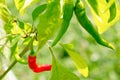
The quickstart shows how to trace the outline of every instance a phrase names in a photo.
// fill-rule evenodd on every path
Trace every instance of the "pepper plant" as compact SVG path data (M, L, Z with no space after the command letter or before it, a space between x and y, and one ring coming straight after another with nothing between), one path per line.
M43 0L45 1L39 0L28 0L31 2L27 3L27 0L1 0L0 3L0 17L3 22L4 30L6 32L5 36L0 36L0 40L4 39L5 41L6 42L1 45L0 46L0 55L4 54L3 49L4 49L6 45L8 45L10 50L9 54L9 58L11 63L6 70L1 73L0 78L1 79L3 79L6 75L13 67L17 63L21 63L21 65L28 65L28 68L33 71L33 72L38 73L46 71L51 71L51 75L50 80L79 80L79 78L76 74L72 72L60 63L58 59L55 57L55 53L53 52L53 48L57 45L59 45L66 51L73 61L77 69L80 74L87 78L89 74L89 68L86 62L83 57L79 54L79 51L76 51L74 44L70 42L65 43L61 41L61 39L66 36L64 35L68 30L71 20L74 16L79 23L80 24L78 27L82 26L93 38L96 42L104 47L106 47L110 49L115 50L115 46L108 41L103 38L101 34L107 31L109 27L113 26L115 23L119 21L120 17L120 4L118 0ZM38 52L46 45L47 45L49 49L51 57L52 57L52 63L50 64L38 64L36 60ZM90 11L91 11L93 20L94 18L94 25L92 21L90 21L90 20L86 10L87 6ZM28 55L28 60L24 59L24 55Z

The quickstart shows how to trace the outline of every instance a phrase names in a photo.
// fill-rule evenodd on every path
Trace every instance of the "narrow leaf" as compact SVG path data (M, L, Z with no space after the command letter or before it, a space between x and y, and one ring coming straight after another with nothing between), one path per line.
M44 44L45 46L45 44L54 34L57 29L58 29L61 22L60 23L61 17L60 19L61 15L60 17L61 14L60 9L60 0L49 0L48 3L48 5L44 14L40 15L39 19L39 23L37 27L38 35L37 35L39 43L39 48L41 48Z
M15 2L15 4L18 10L19 10L24 6L25 0L14 0Z
M18 43L18 41L19 41L21 36L19 35L17 35L13 40L11 44L10 51L11 49L11 53L10 58L12 58L12 57L15 53Z
M6 4L11 13L12 16L18 16L19 13L16 7L14 0L5 0L6 2Z
M106 30L117 22L120 18L120 6L118 1L116 0L110 0L110 3L109 3L105 0L96 0L96 1L98 5L98 9L97 7L99 14L100 15L96 14L96 11L92 9L92 7L93 6L89 5L88 0L86 0L86 1L89 6L92 13L93 17L98 29L98 32L101 34L106 31Z
M59 62L52 53L52 74L50 80L80 80L77 76L70 71L59 63Z
M23 14L25 15L19 15L19 20L23 22L30 23L32 25L34 20L35 20L36 17L38 17L38 15L42 13L46 7L46 4L41 4L38 2L35 3L31 5L27 8L26 9L25 13Z
M88 3L95 12L95 13L99 15L98 6L97 0L87 0Z
M24 23L19 20L17 20L17 22L20 28L23 29L24 29Z
M10 17L7 7L7 6L1 3L0 4L0 19L1 17L3 21L7 23L9 21Z
M33 21L37 18L39 14L43 12L46 8L47 6L47 4L43 4L35 8L33 12L32 11L32 15Z
M72 48L74 48L72 44L61 44L62 46L67 52L70 56L74 62L74 63L78 70L84 77L88 77L88 66L82 56L79 56L81 55Z
M109 2L108 0L108 8L111 2L111 4L111 5L109 9L110 13L110 17L108 21L109 22L110 22L115 18L116 14L116 5L114 1L115 0L110 0ZM114 2L112 3L111 1L112 1Z
M13 25L12 24L8 22L8 24L7 22L4 26L4 29L8 35L9 33L10 35L11 31L12 27L13 29Z

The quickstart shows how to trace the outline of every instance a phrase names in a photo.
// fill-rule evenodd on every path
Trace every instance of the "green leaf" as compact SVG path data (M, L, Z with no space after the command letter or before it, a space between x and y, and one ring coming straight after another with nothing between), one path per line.
M17 17L19 13L16 7L14 0L5 0L6 2L6 4L11 13L10 14L15 17L16 15Z
M9 33L10 35L11 31L12 27L13 29L13 25L12 24L8 22L8 24L7 22L4 26L4 29L8 35Z
M42 13L45 9L46 8L46 4L40 4L40 2L37 2L33 4L26 8L26 10L24 14L25 15L19 15L19 20L23 22L30 23L32 25L35 18L39 16L38 15Z
M50 80L80 80L77 76L70 71L59 63L59 62L52 53L52 74Z
M64 0L63 4L64 2L63 7L63 19L62 23L61 28L57 36L54 41L53 40L52 46L55 46L59 40L60 40L67 30L69 26L72 16L73 16L74 4L75 3L74 0Z
M14 0L15 2L15 4L18 10L19 10L24 6L25 0Z
M39 14L43 12L46 8L47 6L47 4L43 4L35 8L33 12L32 11L32 15L33 21L37 18Z
M99 14L98 9L98 4L96 0L87 0L92 9L94 10L96 14Z
M24 23L19 20L17 20L17 23L21 29L24 29Z
M113 20L115 18L116 14L116 5L114 1L115 0L110 0L106 1L108 2L107 6L105 7L109 9L110 13L110 17L108 21L109 22ZM110 6L109 7L109 5L110 5Z
M7 5L5 5L1 3L0 4L0 17L1 17L3 21L7 23L9 21L10 17L9 12L8 14L8 10L6 6Z
M39 49L44 45L45 45L46 42L53 36L55 32L59 27L60 23L61 24L60 20L61 20L60 16L61 18L60 14L61 16L60 7L60 0L49 0L48 3L47 9L46 10L44 14L40 15L39 20L39 25L37 27L38 35L37 35L39 43Z
M74 48L72 44L61 44L62 46L67 52L70 56L74 62L74 63L78 70L84 77L88 77L88 66L82 56L79 56L81 55L72 48Z
M92 8L92 4L91 6L89 2L87 1L89 0L86 0L87 4L88 4L93 16L93 17L98 29L98 32L101 34L106 31L106 30L117 22L120 18L120 6L118 1L116 0L110 0L110 3L109 3L105 0L96 0L98 6L97 7L98 10L97 10L99 14L100 15L96 14L96 11Z
M18 43L19 39L20 41L21 36L20 35L16 35L14 39L12 40L11 47L10 46L11 53L10 58L12 58L16 51L16 50Z

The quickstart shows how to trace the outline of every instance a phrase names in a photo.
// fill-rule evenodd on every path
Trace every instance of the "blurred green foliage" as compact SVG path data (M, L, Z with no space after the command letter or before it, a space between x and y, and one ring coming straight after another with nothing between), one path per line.
M66 66L69 70L71 70L79 76L81 80L119 80L120 78L120 58L120 38L119 39L120 34L119 30L120 26L119 27L120 23L119 22L117 23L106 32L102 35L105 39L110 41L115 45L116 49L115 51L112 50L97 44L93 38L82 28L80 26L74 17L73 17L72 21L70 24L70 26L67 32L64 36L61 41L65 43L72 42L74 42L75 46L77 51L79 51L85 60L86 60L89 67L89 74L88 78L85 78L80 75L73 64L73 63L69 56L68 55L60 45L58 43L54 48L54 52L57 57L62 64ZM18 63L13 69L13 71L19 80L26 80L24 79L33 80L46 80L50 78L50 76L51 72L47 72L36 74L29 70L27 66L28 65L22 65ZM42 48L38 55L38 63L51 63L51 57L48 49L47 46L44 46L44 48Z
M68 30L63 37L61 41L62 42L64 43L73 42L75 46L75 49L80 52L81 56L85 59L88 65L89 69L89 76L86 78L85 78L79 74L77 70L73 64L74 64L70 58L65 50L58 44L53 48L55 54L61 63L67 67L68 69L72 71L79 76L81 80L119 80L120 78L120 40L120 32L119 30L120 26L120 21L119 21L114 25L110 28L104 33L102 35L105 39L111 42L115 45L116 49L114 51L98 44L95 41L79 24L75 17L73 17ZM14 74L17 78L19 80L46 80L50 79L51 72L37 73L37 74L32 72L28 67L28 65L22 65L18 63L17 63L12 70ZM38 55L37 53L38 59L37 57L37 62L42 64L43 63L52 63L52 59L49 51L47 46L45 45L40 51ZM1 53L4 52L0 50L0 76L4 70L2 70L4 62L6 62L6 64L10 64L10 63L9 59L6 58L9 58L5 56ZM92 21L91 15L89 11L87 11L88 14ZM29 54L26 54L24 58L27 60L27 55ZM2 34L0 31L0 38ZM2 29L1 25L0 24L0 29ZM0 47L1 49L1 45Z

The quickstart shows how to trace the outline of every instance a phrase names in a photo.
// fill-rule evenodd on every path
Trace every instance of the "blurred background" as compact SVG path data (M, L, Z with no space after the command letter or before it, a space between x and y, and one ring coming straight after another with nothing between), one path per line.
M86 61L88 65L89 69L89 76L86 78L85 78L79 74L71 59L61 46L58 44L54 47L53 48L54 53L61 63L71 71L75 73L76 75L80 77L80 80L120 80L120 30L119 32L120 26L120 21L119 21L110 28L104 33L101 36L108 41L115 45L116 49L117 50L112 50L96 43L94 39L91 36L91 35L86 32L80 25L76 19L76 18L77 17L73 16L69 27L63 38L61 40L62 43L68 43L73 42L75 46L75 48ZM28 67L28 65L24 65L19 63L17 63L12 69L5 77L3 80L49 80L50 76L51 76L51 72L35 73L31 71ZM11 62L8 56L10 52L9 51L9 47L5 47L3 51L1 47L1 45L0 47L0 75L1 75ZM51 65L51 56L47 46L45 45L40 51L38 55L37 56L37 61L39 64L46 63L50 63ZM4 23L0 20L0 38L3 36L5 36L5 31L4 33L3 27ZM87 13L91 21L94 23L93 18L92 20L91 14L88 8L86 6L87 10ZM5 43L3 38L1 41L0 39L0 45ZM27 55L29 54L27 54L23 57L27 60Z

